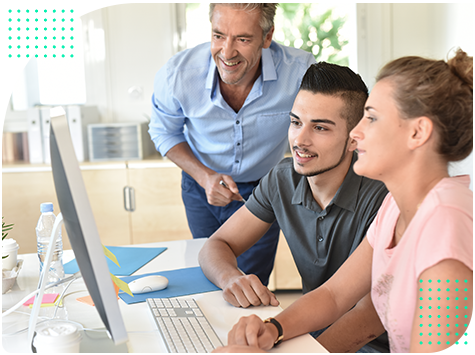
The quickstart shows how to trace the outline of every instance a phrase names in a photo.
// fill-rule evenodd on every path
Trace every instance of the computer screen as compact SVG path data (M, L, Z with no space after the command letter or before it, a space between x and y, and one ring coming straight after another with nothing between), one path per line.
M73 146L64 109L60 107L51 108L50 143L51 162L55 189L64 224L81 273L90 295L111 339L117 344L127 341L127 334L110 274L99 235L82 176Z

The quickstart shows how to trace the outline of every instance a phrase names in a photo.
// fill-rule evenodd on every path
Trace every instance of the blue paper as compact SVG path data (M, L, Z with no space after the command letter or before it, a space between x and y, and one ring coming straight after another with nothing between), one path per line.
M143 302L148 298L166 298L184 296L192 294L208 292L220 290L219 288L209 281L203 273L200 267L194 267L188 268L159 272L141 275L137 275L121 278L124 282L128 283L138 278L153 275L160 275L166 277L169 281L168 287L162 290L158 291L139 294L134 294L134 297L122 291L119 292L119 297L128 304Z
M113 261L106 257L107 264L111 273L116 276L129 276L163 252L167 249L166 247L154 248L127 247L113 246L106 246L116 257L120 267L116 265ZM79 270L76 259L74 259L64 265L64 272L67 274L74 274Z

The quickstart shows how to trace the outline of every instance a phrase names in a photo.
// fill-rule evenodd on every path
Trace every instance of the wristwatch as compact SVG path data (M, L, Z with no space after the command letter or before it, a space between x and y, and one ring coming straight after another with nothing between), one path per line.
M278 336L275 342L274 341L274 346L276 346L282 342L284 336L283 335L283 329L281 325L276 319L272 318L268 318L263 321L265 323L271 323L277 328L278 332Z

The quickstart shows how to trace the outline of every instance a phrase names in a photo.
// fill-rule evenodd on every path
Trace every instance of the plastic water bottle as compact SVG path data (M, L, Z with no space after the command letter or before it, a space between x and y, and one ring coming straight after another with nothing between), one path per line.
M39 218L36 229L37 241L37 249L40 266L40 276L43 269L44 261L45 261L56 216L53 212L53 203L42 203L40 206L41 215ZM55 244L52 259L46 280L46 284L59 281L59 280L64 278L64 270L62 260L63 249L61 231L60 232Z

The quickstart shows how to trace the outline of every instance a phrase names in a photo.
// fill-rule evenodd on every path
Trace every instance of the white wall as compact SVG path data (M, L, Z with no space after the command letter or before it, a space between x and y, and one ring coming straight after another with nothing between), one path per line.
M374 84L374 78L381 67L390 60L407 55L416 55L438 59L447 59L449 52L455 48L460 47L473 57L474 50L474 32L473 3L430 3L406 4L399 3L395 4L357 4L357 24L358 70L370 89ZM468 158L461 162L452 164L450 168L450 175L470 174L472 181L471 187L473 190L473 152Z
M153 80L156 72L178 49L177 32L178 34L176 4L125 4L107 7L82 16L83 26L87 32L85 37L86 43L85 57L87 77L87 105L94 104L99 106L104 122L126 122L145 121L150 114L153 88ZM101 35L103 44L99 45Z

